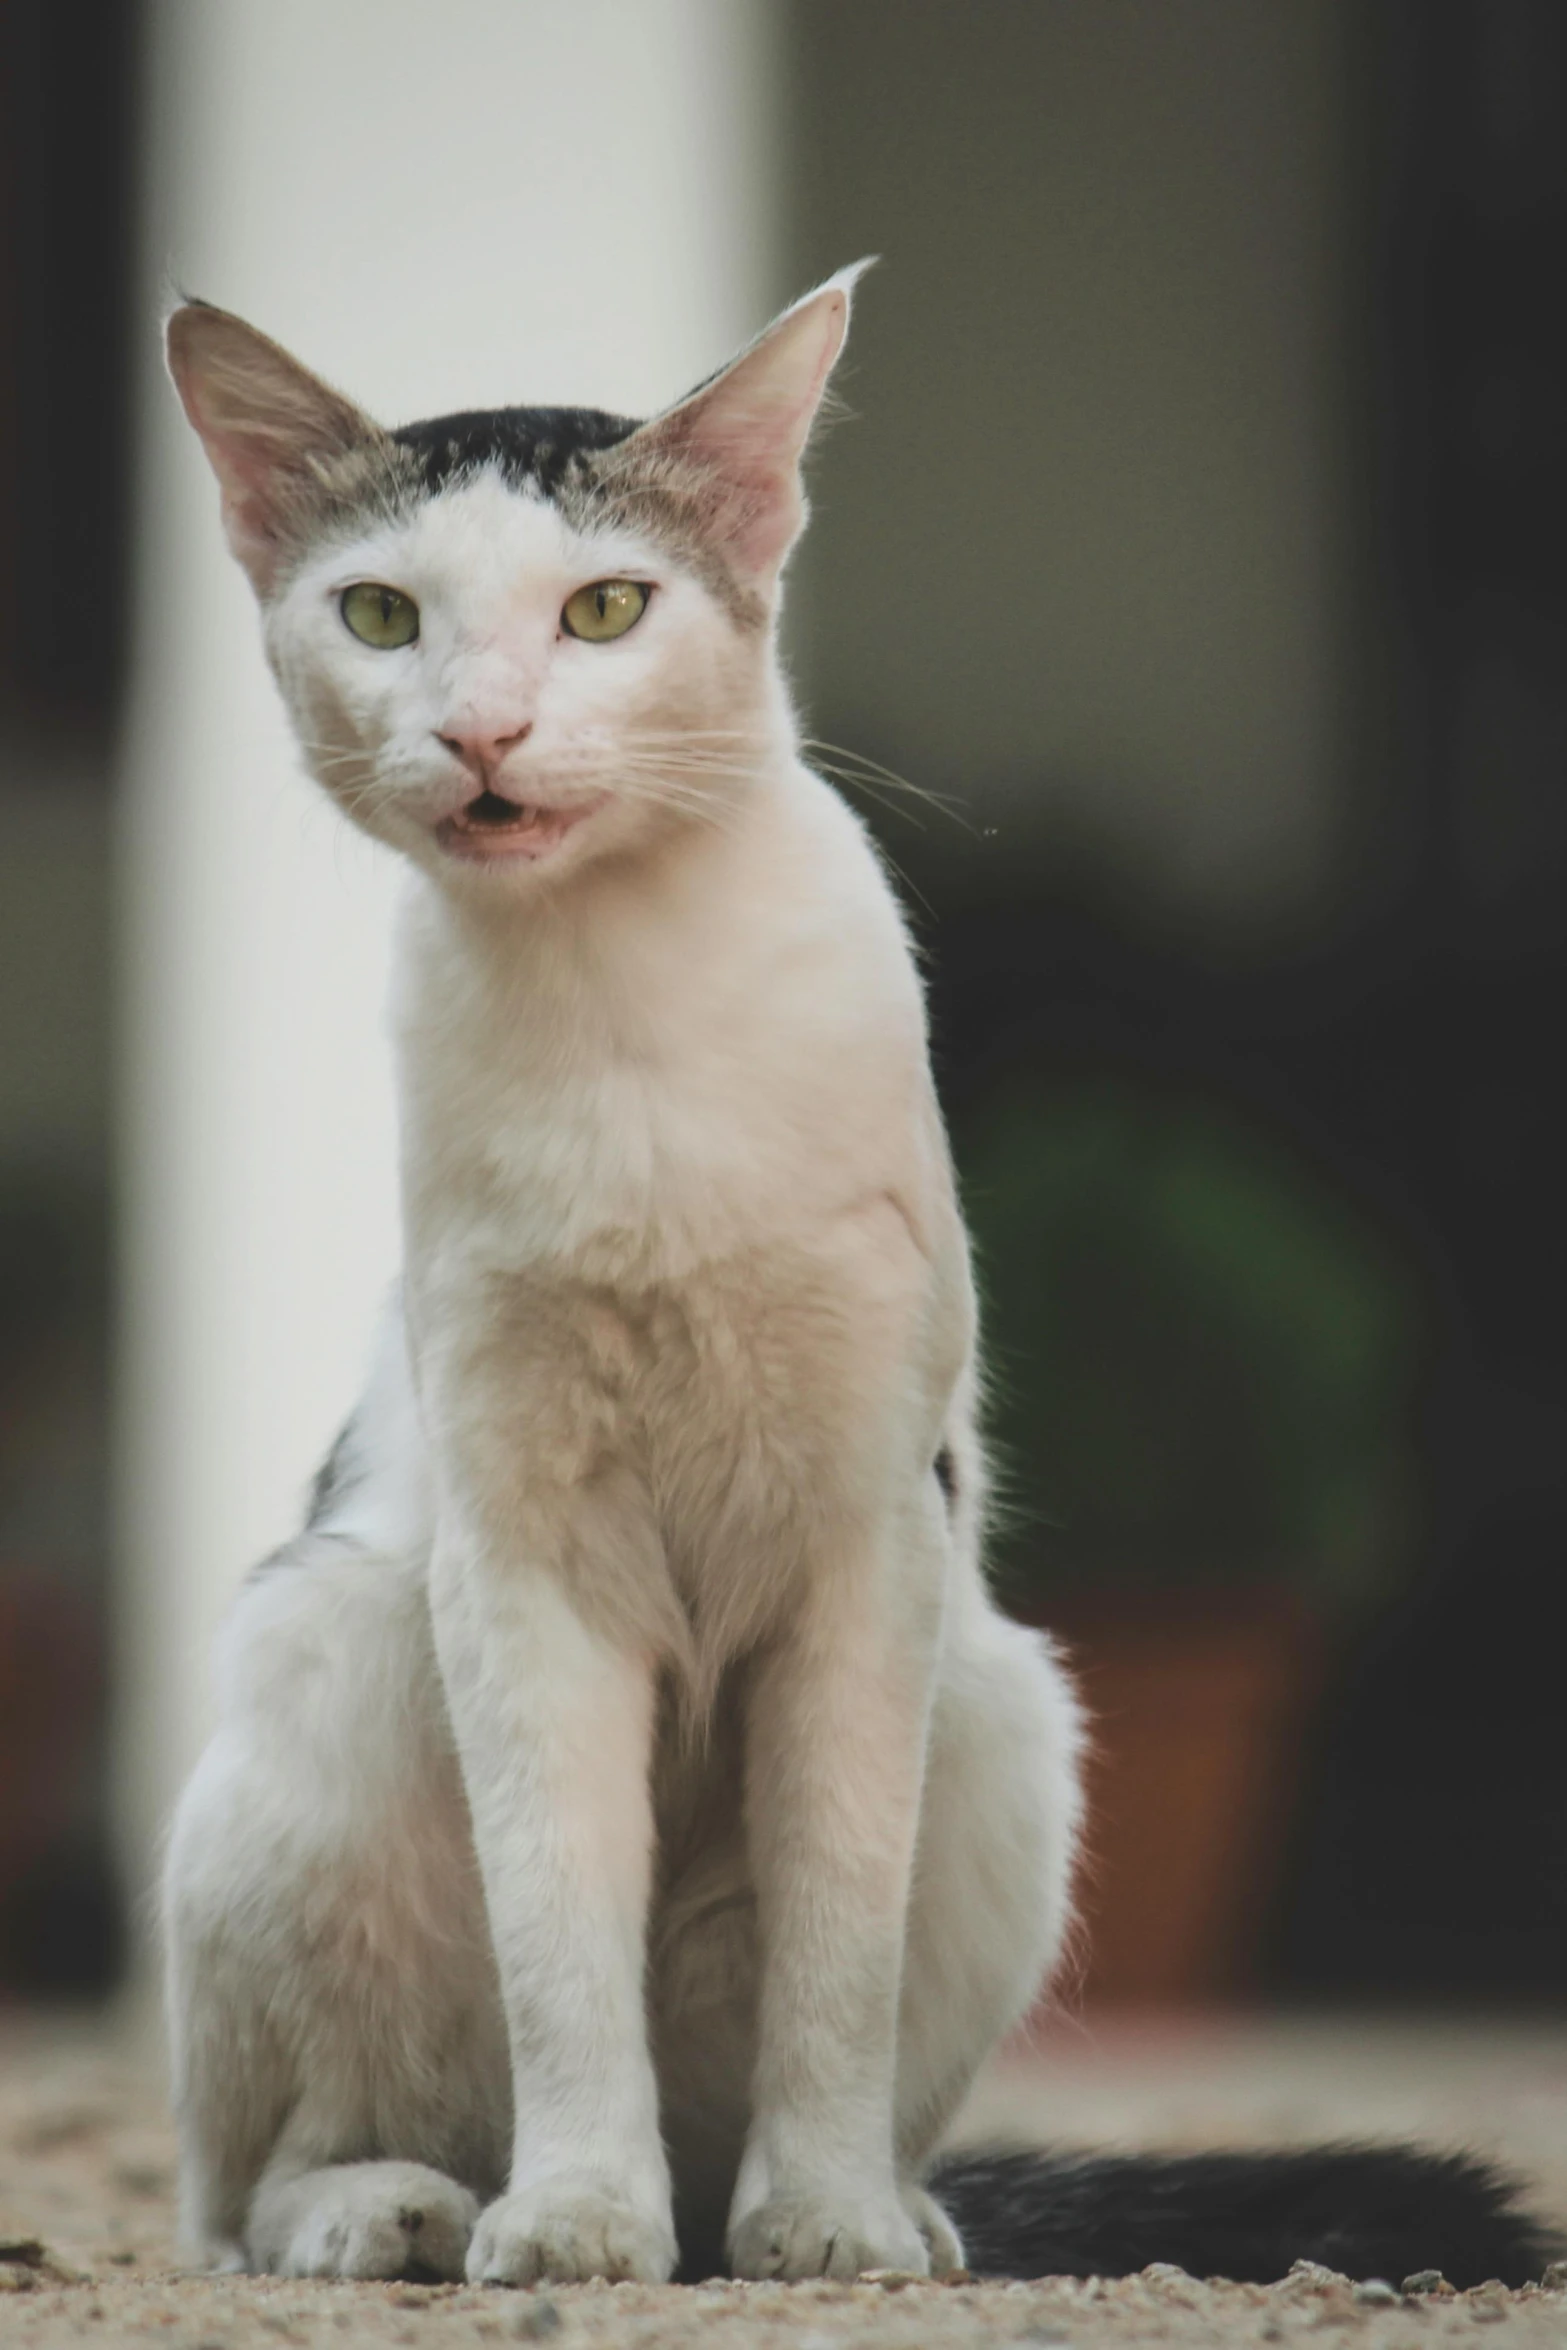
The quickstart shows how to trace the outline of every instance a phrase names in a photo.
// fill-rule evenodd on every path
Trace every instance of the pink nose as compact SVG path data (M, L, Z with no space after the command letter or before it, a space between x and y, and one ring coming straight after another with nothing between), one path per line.
M472 771L481 776L494 771L510 751L525 740L531 731L531 720L508 729L506 721L487 722L479 720L438 732L438 739Z

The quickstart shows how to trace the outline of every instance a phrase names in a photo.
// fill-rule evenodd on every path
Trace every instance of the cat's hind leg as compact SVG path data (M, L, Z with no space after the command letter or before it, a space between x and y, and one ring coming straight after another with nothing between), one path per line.
M307 2274L388 2275L406 2268L459 2276L477 2205L497 2185L510 2125L504 2033L460 1780L447 1742L419 1565L308 1537L246 1589L231 1629L221 1726L179 1806L166 1875L170 2026L181 2137L185 2236L208 2262Z
M181 2145L182 2225L188 2251L209 2265L333 2275L460 2274L479 2200L497 2190L511 2130L506 2046L478 1876L430 1638L422 1558L371 1548L364 1509L359 1529L316 1526L247 1584L228 1630L217 1731L179 1805L164 1878L169 2020Z

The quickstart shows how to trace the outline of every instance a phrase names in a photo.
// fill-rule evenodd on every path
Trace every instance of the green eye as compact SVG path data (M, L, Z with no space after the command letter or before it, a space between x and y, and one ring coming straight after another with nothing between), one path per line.
M374 582L361 582L346 588L340 600L340 611L347 628L364 643L376 649L398 649L415 641L419 634L419 610L412 598L394 588Z
M629 580L606 580L579 589L567 602L561 615L563 628L574 637L591 642L603 642L624 635L641 617L649 601L648 587Z

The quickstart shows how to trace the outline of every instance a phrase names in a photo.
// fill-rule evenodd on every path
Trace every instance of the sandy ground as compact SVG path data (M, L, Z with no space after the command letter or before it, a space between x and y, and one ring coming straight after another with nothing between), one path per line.
M172 2145L155 2062L124 2034L88 2020L0 2018L0 2343L23 2350L68 2343L160 2342L175 2350L276 2350L280 2343L426 2344L433 2350L516 2341L555 2342L560 2350L721 2350L777 2344L792 2350L935 2350L968 2344L1271 2344L1325 2334L1358 2350L1436 2350L1502 2322L1517 2350L1567 2350L1567 2289L1370 2299L1320 2272L1267 2288L1202 2283L1173 2272L1113 2283L1054 2281L998 2286L903 2284L569 2288L529 2293L404 2285L336 2285L189 2276L177 2268L172 2247ZM1567 2219L1567 2024L1389 2024L1351 2017L1256 2022L1177 2019L1062 2025L1001 2063L976 2096L961 2133L970 2139L1193 2146L1372 2133L1413 2134L1463 2143L1500 2157L1526 2177L1546 2214Z

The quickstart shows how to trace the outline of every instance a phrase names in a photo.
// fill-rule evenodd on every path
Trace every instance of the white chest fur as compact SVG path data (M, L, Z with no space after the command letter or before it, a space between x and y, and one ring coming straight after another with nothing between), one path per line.
M799 1242L874 1193L891 1192L929 1249L947 1184L925 1069L923 1014L907 944L880 869L852 817L816 777L790 767L716 828L682 833L659 860L595 873L560 905L545 899L500 921L420 888L407 907L398 1008L410 1238L414 1252L475 1252L494 1265L632 1280L681 1272L744 1248Z

